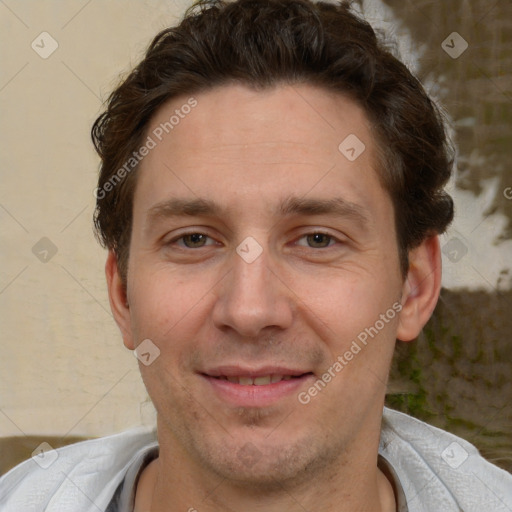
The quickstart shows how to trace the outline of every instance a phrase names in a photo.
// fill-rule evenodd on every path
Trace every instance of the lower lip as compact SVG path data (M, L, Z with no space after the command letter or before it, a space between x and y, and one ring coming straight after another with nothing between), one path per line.
M209 383L215 394L224 401L239 407L262 407L271 405L280 400L291 395L297 395L300 389L314 379L313 374L306 374L302 376L265 385L242 385L226 380L203 375L204 380Z

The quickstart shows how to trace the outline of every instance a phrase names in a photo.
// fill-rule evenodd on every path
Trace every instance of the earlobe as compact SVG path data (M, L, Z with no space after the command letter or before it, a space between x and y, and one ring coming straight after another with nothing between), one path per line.
M124 344L127 348L132 350L135 348L131 331L131 318L129 306L127 298L126 289L119 272L117 257L114 251L110 250L105 265L105 272L111 310L122 335Z
M420 246L409 252L409 267L408 274L402 289L402 304L403 308L400 315L397 337L401 341L410 341L416 338L431 316L437 303L441 286L441 255L438 235L427 238Z

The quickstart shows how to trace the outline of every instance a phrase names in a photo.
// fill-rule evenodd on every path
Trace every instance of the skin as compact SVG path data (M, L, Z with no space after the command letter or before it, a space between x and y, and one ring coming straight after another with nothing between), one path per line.
M109 253L106 270L111 306L127 347L132 350L148 337L160 349L160 355L151 365L139 365L147 390L157 410L160 457L143 472L137 489L136 510L158 512L179 510L220 511L393 511L396 507L391 485L377 467L378 443L387 378L396 339L414 340L432 313L440 290L440 255L438 238L430 237L410 253L410 269L405 280L400 273L392 201L378 179L372 129L362 109L345 97L309 85L281 86L259 93L239 85L228 85L196 95L198 105L142 160L134 198L132 235L126 288L118 271L115 254ZM239 364L254 368L277 364L312 372L297 391L307 391L364 330L399 301L403 309L307 404L299 403L296 391L268 405L237 407L220 397L201 373L218 365ZM352 205L351 214L296 212L281 214L277 208L289 197L327 201L337 197ZM154 215L156 206L175 198L187 200L202 198L215 201L221 210L213 215L200 214L171 216ZM337 148L349 134L355 134L367 147L352 163ZM248 264L235 250L246 237L253 237L263 250L256 260ZM175 98L157 111L147 133L166 120L189 98ZM200 232L208 237L181 237Z

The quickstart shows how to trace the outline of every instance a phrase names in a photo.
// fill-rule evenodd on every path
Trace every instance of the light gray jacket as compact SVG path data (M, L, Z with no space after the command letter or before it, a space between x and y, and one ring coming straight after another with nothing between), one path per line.
M488 462L480 456L476 448L465 440L406 415L384 408L378 465L384 465L394 479L397 490L400 512L512 512L512 475ZM76 444L37 455L14 468L0 479L0 512L129 512L133 510L133 489L137 474L148 461L148 455L156 456L158 449L155 432L148 428L139 428L119 434Z

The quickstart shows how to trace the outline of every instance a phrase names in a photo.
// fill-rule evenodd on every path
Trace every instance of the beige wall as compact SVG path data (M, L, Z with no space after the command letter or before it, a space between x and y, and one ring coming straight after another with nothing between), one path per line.
M90 127L118 74L135 63L156 31L175 23L189 2L169 1L51 1L27 0L0 3L0 138L1 142L0 229L2 239L0 261L0 322L1 328L0 385L0 435L43 434L68 434L102 435L144 422L149 410L135 358L124 347L110 313L103 274L104 252L95 241L92 231L93 196L98 164L89 136ZM31 48L32 41L45 30L58 42L58 49L45 60ZM31 250L42 237L46 237L57 247L57 253L45 255L44 241L39 256L50 258L45 264ZM49 40L38 38L39 51L51 49Z

